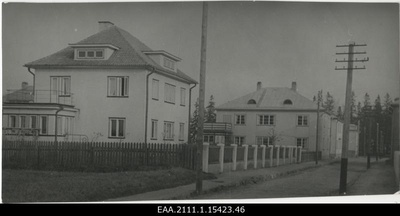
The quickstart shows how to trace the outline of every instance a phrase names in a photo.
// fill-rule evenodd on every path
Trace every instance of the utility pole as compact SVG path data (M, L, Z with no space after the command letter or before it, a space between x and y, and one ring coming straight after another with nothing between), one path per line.
M353 47L362 46L366 46L366 44L356 44L353 42L351 42L347 45L338 45L335 47L348 47L348 52L335 53L338 55L348 55L348 59L338 60L337 58L335 62L340 63L347 63L347 67L343 66L342 68L335 67L335 70L347 70L346 98L345 103L343 134L342 154L341 161L340 181L339 190L339 194L344 195L346 194L347 175L348 153L349 136L350 122L351 106L352 88L352 78L353 70L365 69L365 66L361 67L353 66L353 63L359 62L363 62L368 61L368 58L363 58L362 60L354 59L354 55L359 54L366 54L366 52L355 52Z
M379 123L375 123L377 124L376 139L376 144L375 148L376 156L376 161L378 161L378 153L379 139Z
M206 58L207 36L207 20L208 6L207 2L203 2L202 26L201 45L200 73L199 97L199 112L197 141L197 149L196 154L197 158L197 162L196 191L197 195L202 193L202 178L203 180L202 171L202 164L203 156L202 158L203 142L204 115L205 87L206 65Z
M317 108L317 114L316 131L316 147L315 156L315 160L316 166L318 163L318 155L319 139L319 122L320 122L319 120L320 116L319 111L320 113L320 103L322 99L322 90L320 91L318 91Z

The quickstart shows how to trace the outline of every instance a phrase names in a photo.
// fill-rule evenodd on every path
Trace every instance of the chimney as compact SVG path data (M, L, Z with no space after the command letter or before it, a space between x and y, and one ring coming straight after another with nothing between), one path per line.
M262 82L257 82L257 91L261 89L262 87Z
M22 82L21 84L21 88L24 89L28 87L28 82Z
M110 27L114 26L114 24L112 22L108 21L100 21L98 22L99 24L99 32L104 30Z
M296 82L292 82L291 89L291 90L296 91L297 91L297 83Z

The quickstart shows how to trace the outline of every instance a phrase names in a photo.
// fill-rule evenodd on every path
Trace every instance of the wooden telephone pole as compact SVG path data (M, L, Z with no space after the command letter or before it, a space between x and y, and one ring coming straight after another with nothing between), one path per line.
M204 116L205 87L206 63L206 57L207 35L207 20L208 6L207 2L203 2L202 26L201 45L200 73L199 94L199 113L198 122L197 145L197 149L196 153L197 161L196 189L196 193L199 194L202 192L202 178L203 180L202 171L202 164L203 156L202 158L203 140Z
M347 70L346 96L345 103L344 119L343 132L343 142L342 147L341 166L340 177L339 194L344 195L346 194L347 175L348 153L349 135L350 123L351 107L352 81L352 76L353 70L359 70L366 69L365 66L361 67L355 66L352 64L359 62L365 62L369 60L368 58L358 59L354 59L354 55L362 54L366 54L366 52L355 52L353 47L366 46L366 44L356 44L353 42L351 42L347 45L338 45L335 47L347 47L349 52L340 52L335 55L348 55L348 59L340 60L336 59L335 63L347 63L347 67L343 66L341 68L335 67L335 70Z

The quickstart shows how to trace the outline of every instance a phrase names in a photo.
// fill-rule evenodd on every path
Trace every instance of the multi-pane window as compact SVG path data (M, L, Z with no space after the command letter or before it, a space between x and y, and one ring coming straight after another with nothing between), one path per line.
M40 119L40 134L47 134L48 132L48 120L47 116L41 116Z
M109 118L109 137L112 138L124 138L125 136L125 118Z
M273 115L258 115L258 125L274 125L275 123L275 116Z
M37 116L31 116L30 119L30 127L33 128L37 128Z
M158 122L158 120L152 120L151 127L151 139L157 139Z
M17 120L17 116L10 116L9 127L13 128L17 128L18 126Z
M203 138L203 142L208 143L214 143L215 138L214 135L204 135Z
M160 99L159 98L159 81L155 79L153 79L152 82L152 98L156 100Z
M245 123L245 115L235 115L236 120L235 123L235 124L240 125L244 125Z
M164 122L164 139L166 139L173 140L174 138L174 123L172 122Z
M174 70L175 69L175 65L174 61L171 60L167 58L164 58L164 67Z
M20 116L20 127L23 128L28 128L28 126L27 117L25 116Z
M51 88L52 94L60 96L70 96L71 92L71 78L67 76L61 76L59 77L51 77Z
M298 115L297 118L297 125L300 126L307 126L308 124L308 116L306 115Z
M171 103L175 103L175 88L177 88L173 85L166 83L165 82L165 86L164 93L165 101Z
M273 144L272 141L271 137L265 136L257 136L256 139L256 144L259 145L271 145Z
M297 137L296 142L297 147L302 147L303 149L307 149L308 147L308 138L298 138Z
M128 91L129 81L128 77L108 77L108 96L115 97L123 97L128 96Z
M78 50L78 59L103 59L104 57L104 50Z
M185 88L181 88L180 91L180 105L184 106L185 105L186 95L186 89Z
M244 144L245 144L245 137L243 136L235 136L234 141L234 143L240 146Z
M179 128L179 140L184 140L184 123L180 123Z

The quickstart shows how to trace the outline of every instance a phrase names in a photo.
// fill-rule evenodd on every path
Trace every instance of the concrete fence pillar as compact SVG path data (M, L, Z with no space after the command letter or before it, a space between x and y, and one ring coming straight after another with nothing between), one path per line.
M288 150L289 150L289 164L293 163L293 159L292 161L293 157L293 147L290 146Z
M203 172L208 173L208 169L209 153L209 143L203 143L203 157L202 166Z
M276 166L279 166L280 154L280 146L275 147L277 148L277 152L276 159L277 157Z
M225 145L221 143L217 144L218 147L219 145L219 160L220 168L219 172L221 173L223 172L224 164L224 147Z
M262 145L261 148L262 146L262 165L261 163L263 169L264 167L265 169L265 163L266 149L266 145Z
M248 162L248 145L244 144L246 145L243 145L244 149L244 170L247 170Z
M258 149L258 145L252 145L253 148L254 146L253 159L254 163L253 164L254 169L258 168L257 167L257 161Z
M298 148L296 145L294 148L295 153L294 151L294 163L297 163L298 161Z
M236 171L237 165L237 144L231 144L232 148L233 146L232 157L232 171Z
M283 164L286 164L286 151L287 147L286 146L282 146L283 150Z
M302 148L300 145L298 148L298 153L299 151L298 156L299 154L298 163L300 163L302 162Z
M270 163L269 166L272 167L273 165L273 153L274 147L272 146L267 148L271 149L270 150L270 151L269 160L270 158L269 163Z

